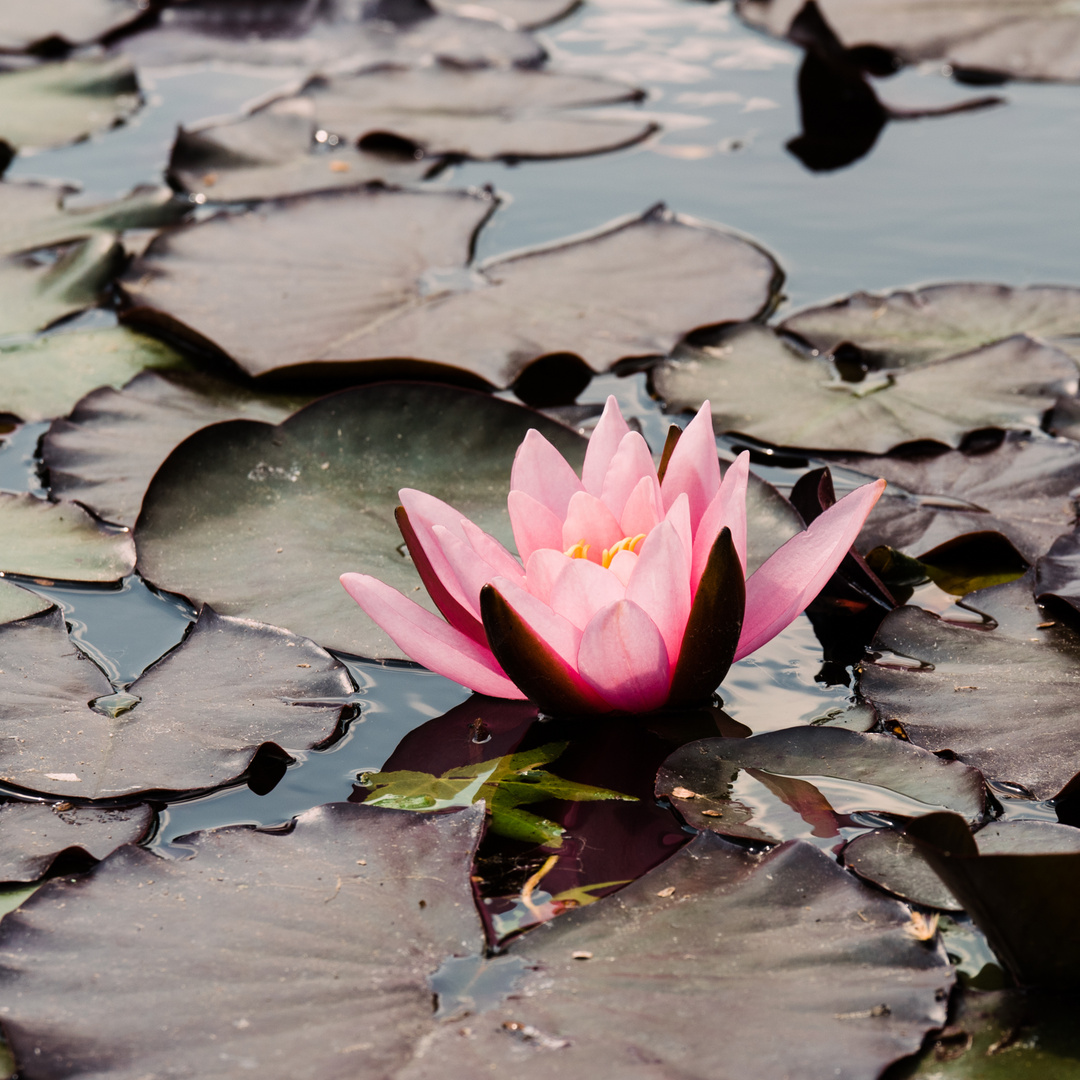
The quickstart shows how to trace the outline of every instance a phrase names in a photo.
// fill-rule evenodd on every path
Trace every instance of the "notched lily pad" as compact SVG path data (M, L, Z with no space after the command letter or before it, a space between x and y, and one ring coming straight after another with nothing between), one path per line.
M1076 393L1077 364L1062 352L1021 335L963 354L930 360L898 370L873 372L853 382L842 378L838 366L831 359L803 355L771 329L753 324L729 329L716 344L688 350L654 368L650 376L653 389L671 411L694 410L707 398L715 402L714 421L718 432L733 431L781 446L883 453L903 443L930 440L957 447L968 432L987 427L1038 429L1044 413L1063 395Z
M136 843L146 838L154 821L154 813L148 805L142 804L130 808L108 809L93 807L78 807L63 803L53 804L9 802L0 804L0 881L35 881L43 876L59 855L66 852L84 853L94 859L103 859L122 845Z
M1032 595L1033 573L1016 581L970 594L963 605L988 617L994 624L951 623L917 607L901 607L887 615L870 647L885 656L860 668L858 689L886 724L899 724L914 743L936 752L950 750L990 779L1020 784L1040 800L1055 796L1080 769L1080 732L1075 719L1077 689L1080 685L1080 635L1041 612Z
M80 502L104 520L134 527L147 486L158 468L175 447L196 431L220 421L240 418L279 422L305 403L306 399L260 394L203 374L173 371L167 374L152 371L137 375L122 390L103 385L82 399L67 418L54 421L42 441L42 460L49 473L50 491L57 497ZM175 356L168 347L123 328L95 334L125 335L124 341L138 346L131 352L142 367L167 366L149 363L155 352L164 359ZM119 359L126 359L123 347Z
M261 745L270 742L282 748L306 749L321 744L335 733L346 697L354 689L346 668L311 642L271 626L225 617L205 608L183 644L147 670L119 697L103 673L70 642L58 610L1 626L0 723L7 737L0 740L0 778L25 789L81 798L117 797L148 790L178 791L218 786L244 773Z
M447 956L480 953L484 940L468 877L483 815L479 807L450 815L418 815L340 803L307 811L285 834L235 827L190 838L194 858L167 862L138 847L123 847L77 883L63 878L50 883L0 925L0 944L10 996L0 1016L17 1061L41 1070L106 1071L118 1080L169 1072L182 1057L184 1073L209 1078L235 1077L238 1067L266 1075L315 1075L334 1080L364 1075L395 1076L412 1058L417 1042L433 1025L431 976ZM84 994L92 972L98 993Z
M0 138L16 148L43 148L60 146L83 139L116 126L136 112L141 103L141 95L134 69L126 58L73 60L0 73Z
M167 370L187 367L187 360L163 343L123 327L113 327L96 330L55 333L24 344L0 347L0 411L14 414L28 423L68 414L83 395L99 387L107 394L110 388L120 387L145 369ZM79 495L71 496L62 488L51 488L54 497L82 499ZM98 512L91 501L88 506Z
M81 507L71 502L53 503L29 495L0 492L0 571L33 577L86 582L115 582L132 572L135 562L135 547L130 533L106 529Z

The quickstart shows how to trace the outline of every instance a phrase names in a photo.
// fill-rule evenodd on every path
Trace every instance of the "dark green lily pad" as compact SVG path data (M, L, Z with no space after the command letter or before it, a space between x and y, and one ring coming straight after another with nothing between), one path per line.
M818 0L822 13L846 46L882 46L908 64L926 60L943 60L959 72L1034 80L1080 81L1080 19L1072 6L1059 0L1022 0L1012 3L997 3L992 0L947 0L928 8L918 0L880 0L872 4L862 0ZM737 11L752 25L783 37L805 0L738 0Z
M29 334L96 304L124 264L124 253L119 244L109 236L103 235L88 240L73 248L52 265L37 263L26 257L10 256L0 261L0 336Z
M0 138L16 148L43 148L65 145L117 126L138 110L141 96L134 70L125 58L107 60L73 60L60 63L49 63L16 71L0 73Z
M286 834L234 827L191 837L194 858L168 862L134 846L122 848L78 882L64 878L51 882L0 924L0 943L9 991L0 1015L20 1069L104 1071L117 1080L180 1071L206 1078L236 1077L238 1069L267 1076L316 1075L325 1080L398 1075L433 1024L432 990L428 980L446 956L479 953L484 944L468 877L483 817L479 808L448 815L419 815L340 803L307 811ZM84 994L92 973L98 992Z
M106 582L117 581L131 572L135 562L135 549L130 533L105 530L83 509L74 503L56 503L44 501L31 494L0 493L0 571L42 578L90 582Z
M16 621L48 610L53 605L50 601L31 591L22 588L9 581L0 580L0 624Z
M1080 983L1080 925L1076 921L1074 897L1080 882L1080 829L1047 822L1006 822L992 826L995 836L986 851L979 842L982 832L972 838L964 821L954 814L936 813L913 820L904 831L986 936L991 946L1020 985L1073 987Z
M1030 563L1047 551L1056 537L1072 527L1078 513L1073 493L1080 485L1080 452L1071 442L1007 433L999 444L909 456L838 455L830 459L874 478L883 477L890 483L860 534L857 545L864 552L882 544L918 555L967 533L992 531L1003 534Z
M843 864L863 878L911 903L926 907L949 911L962 910L963 906L919 853L913 841L893 829L877 829L862 834L844 846L842 854Z
M154 811L146 804L120 809L105 809L93 807L77 807L63 803L51 805L38 803L9 802L0 804L0 881L35 881L42 877L60 854L74 850L98 860L103 859L124 844L136 843L146 838L154 821Z
M78 501L105 520L134 527L149 480L172 450L197 430L225 420L242 418L278 422L305 403L305 399L259 394L203 374L173 371L166 375L154 371L135 376L121 391L105 385L82 398L67 418L54 421L42 441L42 460L49 473L50 492L56 497ZM133 354L149 360L146 342L166 357L172 355L168 348L123 328L97 334L126 334L139 348Z
M1038 429L1042 416L1062 395L1076 393L1077 366L1068 355L1020 335L968 353L929 361L896 371L874 373L857 382L843 380L831 359L803 356L767 327L753 324L730 329L717 344L686 352L657 366L651 373L651 385L671 411L696 410L705 399L713 401L716 431L733 431L778 445L883 453L901 444L928 439L956 447L968 431L989 427Z
M990 779L1020 784L1040 800L1052 797L1080 770L1080 728L1076 723L1076 691L1080 683L1080 635L1041 612L1032 595L1033 573L1016 581L970 594L964 605L993 619L997 626L951 623L917 607L900 607L886 616L870 648L887 655L860 668L858 689L887 725L899 724L914 743L936 752L949 749Z
M33 3L8 4L0 15L0 52L32 51L36 48L51 47L58 43L69 46L88 44L127 25L143 15L145 9L133 0L34 0Z
M309 749L332 737L353 684L345 667L313 643L271 626L225 617L205 608L182 645L156 663L119 696L101 671L71 644L58 610L1 626L0 722L8 736L0 741L0 776L6 782L31 790L82 798L116 797L147 790L177 791L219 786L241 775L265 742L287 749Z
M475 231L490 211L491 201L461 193L426 194L365 190L295 198L250 214L222 216L159 238L132 270L126 287L138 306L126 318L176 333L198 334L257 376L305 365L315 371L382 373L393 358L450 366L474 384L508 387L536 358L568 354L581 357L594 371L605 371L622 358L666 354L682 336L705 325L755 316L767 307L780 280L779 268L766 253L738 236L658 209L579 240L485 263L454 292L445 271L464 264ZM344 229L367 236L367 245L343 250L325 243ZM264 295L284 291L286 301L267 311Z
M28 422L66 415L71 411L82 396L99 387L108 395L110 387L120 387L145 369L178 369L188 365L182 356L164 344L123 327L112 327L97 330L55 333L24 344L0 348L0 411L13 414ZM80 495L68 495L64 488L52 488L53 497L82 499ZM134 514L129 522L122 519L122 524L134 524ZM91 501L88 506L98 512Z
M38 184L0 182L0 253L7 254L33 250L86 239L98 233L116 233L128 229L158 228L179 221L191 208L191 203L174 197L170 189L163 187L140 188L115 202L79 209L67 209L64 204L72 189Z

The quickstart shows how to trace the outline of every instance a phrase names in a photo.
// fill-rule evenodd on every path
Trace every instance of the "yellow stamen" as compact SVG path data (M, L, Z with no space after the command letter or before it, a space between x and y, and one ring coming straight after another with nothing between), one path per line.
M564 554L571 558L587 558L591 545L585 543L584 540L581 540L566 550Z
M639 534L633 537L626 536L610 548L603 551L602 556L602 564L604 568L610 568L611 561L618 552L626 550L636 554L635 547L644 539L646 534Z

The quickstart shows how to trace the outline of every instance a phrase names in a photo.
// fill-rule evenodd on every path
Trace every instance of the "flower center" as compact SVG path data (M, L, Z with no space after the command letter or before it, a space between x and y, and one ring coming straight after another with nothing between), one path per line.
M635 548L644 539L646 534L642 533L632 537L627 535L609 548L603 550L601 559L601 563L604 568L610 568L611 561L618 552L626 550L636 554ZM565 555L571 558L588 558L588 552L592 546L582 539L565 551Z

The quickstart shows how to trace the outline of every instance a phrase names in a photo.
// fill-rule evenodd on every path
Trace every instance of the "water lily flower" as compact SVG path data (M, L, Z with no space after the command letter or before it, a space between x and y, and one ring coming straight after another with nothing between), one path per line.
M721 478L708 402L675 441L670 439L658 472L644 438L629 428L611 396L588 444L581 478L542 434L530 429L515 456L507 507L519 558L444 501L414 489L401 490L397 520L421 579L444 620L370 575L344 573L340 582L367 613L413 660L478 692L497 697L533 700L543 711L555 713L645 712L707 700L735 661L753 652L792 622L827 583L849 549L885 486L883 479L851 492L780 548L746 579L748 454L741 454Z

